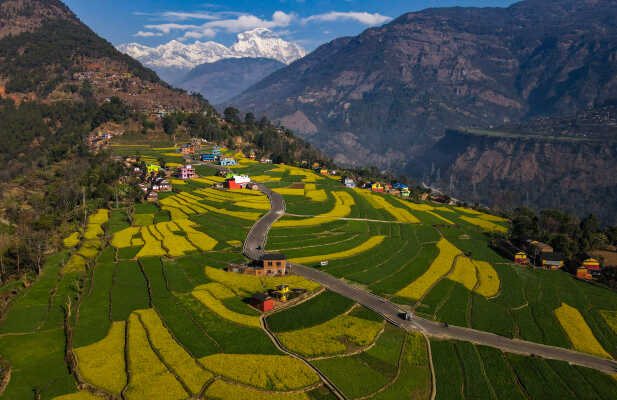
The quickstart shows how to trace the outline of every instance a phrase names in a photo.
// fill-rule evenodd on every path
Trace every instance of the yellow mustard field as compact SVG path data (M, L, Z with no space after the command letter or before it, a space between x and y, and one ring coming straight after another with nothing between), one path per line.
M251 180L254 182L279 182L281 181L281 177L274 177L267 175L260 175L258 176L251 176Z
M162 206L161 209L170 213L171 220L175 220L173 221L184 219L188 219L188 215L186 214L181 210L175 207L167 206Z
M176 235L171 231L170 226L175 226L174 222L164 222L156 224L157 230L162 234L163 238L162 243L164 248L168 249L168 254L173 257L183 256L189 252L197 250L186 238L182 236Z
M193 290L205 290L207 291L218 300L222 300L232 298L237 296L237 294L229 288L217 282L211 282L206 284L198 286Z
M294 331L279 333L277 336L281 342L287 349L307 357L341 354L346 352L347 346L344 341L350 342L358 346L366 346L370 345L381 330L383 326L381 322L371 321L347 315L340 315L331 320L319 325L304 329Z
M101 400L101 398L94 395L89 392L85 391L81 391L76 393L64 395L63 396L55 397L51 400Z
M577 309L562 302L562 305L554 311L556 316L569 338L575 349L579 351L595 355L606 358L612 358L597 340L581 313Z
M434 210L442 210L453 211L446 207L442 207L438 208L427 204L421 203L414 203L409 201L405 201L400 199L395 199L400 203L412 210L425 212L439 219L449 225L454 225L454 222L434 212Z
M166 251L162 247L161 241L156 239L151 233L151 232L147 227L143 227L141 230L142 237L145 243L141 250L138 253L136 257L139 258L145 257L162 256L166 255Z
M95 224L102 225L108 222L109 218L109 210L103 209L98 209L96 213L89 216L88 219L88 223L91 224Z
M83 257L77 254L73 254L62 270L63 273L80 273L85 272L87 260Z
M151 348L144 328L139 319L138 315L134 313L130 315L128 323L128 358L129 382L125 392L125 398L128 400L141 400L145 399L158 400L179 400L187 398L189 396L174 376L160 360Z
M125 332L126 322L113 322L107 335L103 340L88 346L77 348L74 351L77 358L79 371L84 380L95 386L106 390L119 396L128 380L125 371L124 347L125 343Z
M326 191L322 189L318 190L306 190L305 188L305 196L315 202L323 202L328 200L328 196Z
M398 222L407 223L414 223L412 224L420 223L420 220L406 210L393 206L387 199L381 196L373 194L365 190L355 189L355 190L368 200L372 206L378 209L383 209L393 216Z
M299 196L304 196L305 194L305 190L303 189L283 188L274 188L273 191L282 195Z
M205 394L208 399L219 400L303 400L310 400L309 396L305 393L301 392L297 393L287 393L267 392L254 390L244 387L231 384L221 380L217 380L206 390Z
M178 344L165 327L155 310L150 309L137 311L149 337L153 347L157 350L163 359L180 378L190 390L194 394L198 394L201 390L204 384L211 379L213 375L199 366L195 360Z
M479 294L483 296L488 298L496 296L499 293L501 284L498 274L489 262L473 260L473 262L477 269L479 278L479 285L475 291Z
M503 226L486 220L481 218L470 217L464 216L459 217L465 221L469 223L477 226L487 231L493 231L498 232L505 233L507 232L507 228Z
M617 332L617 311L601 311L601 314L607 323L613 330L616 334Z
M214 249L218 243L216 240L206 234L195 229L196 223L187 219L173 221L187 234L187 236L192 244L196 246L203 251L210 251Z
M132 240L133 236L134 236L140 232L140 227L130 227L115 233L112 239L111 243L113 247L120 248L126 248L132 246Z
M205 267L205 273L208 278L225 286L234 291L237 295L242 296L249 295L256 292L261 292L267 289L274 289L277 285L285 284L293 288L300 288L312 291L320 287L317 283L311 281L296 275L290 275L279 277L259 277L234 273L211 267Z
M299 264L319 262L325 260L335 260L340 259L347 258L366 252L378 246L385 240L385 236L374 236L369 238L366 242L352 249L347 250L335 253L323 255L311 256L303 257L291 259L288 261Z
M335 199L335 203L334 207L330 212L314 217L304 219L290 220L283 219L275 223L274 227L291 227L312 226L324 224L348 216L351 212L351 207L356 204L353 198L349 193L342 191L333 191L331 193Z
M459 283L466 287L468 290L472 291L475 287L478 281L477 276L476 267L469 258L465 257L459 257L456 261L455 267L452 273L448 277L448 279Z
M78 245L80 241L80 233L78 232L73 232L73 233L64 239L63 240L63 244L66 248L70 248L74 247Z
M224 304L219 301L206 290L194 290L192 293L193 296L209 309L223 318L239 324L257 328L261 327L260 321L259 317L237 313L226 308Z
M299 389L318 383L319 378L315 372L301 361L290 356L243 354L216 354L199 359L203 366L217 374L241 383L263 389L279 391Z
M420 300L433 285L434 285L451 270L455 257L463 253L448 241L442 238L438 243L439 254L427 271L416 280L400 291L396 295L415 300Z

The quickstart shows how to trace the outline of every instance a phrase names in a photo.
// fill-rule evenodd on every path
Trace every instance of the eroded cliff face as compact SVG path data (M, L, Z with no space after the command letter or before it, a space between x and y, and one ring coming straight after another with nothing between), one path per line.
M617 143L586 141L553 140L538 138L504 138L473 135L450 131L420 163L410 167L415 173L424 176L427 182L451 192L453 196L470 201L475 201L495 207L506 207L520 205L527 205L533 208L561 208L582 216L593 213L603 218L609 223L617 223Z

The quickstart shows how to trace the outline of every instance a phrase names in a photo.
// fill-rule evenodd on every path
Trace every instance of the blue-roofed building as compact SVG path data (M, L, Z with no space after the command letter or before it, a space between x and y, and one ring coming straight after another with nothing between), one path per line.
M221 158L220 165L223 166L234 166L238 165L236 160L233 158L223 158L222 160Z
M202 154L201 157L201 161L209 162L213 162L216 160L216 156L213 154Z

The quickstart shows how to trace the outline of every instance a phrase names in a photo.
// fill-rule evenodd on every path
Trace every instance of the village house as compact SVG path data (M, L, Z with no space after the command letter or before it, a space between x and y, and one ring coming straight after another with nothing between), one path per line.
M196 172L194 168L190 165L186 165L186 166L180 168L179 171L178 177L183 180L192 179L196 178Z
M162 178L157 178L154 183L152 187L152 190L156 192L168 192L172 190L172 185L166 179Z
M384 192L384 188L381 183L372 183L371 186L371 191L376 192Z
M326 169L321 169L320 172L320 174L326 176L330 175L329 171Z
M401 196L405 198L409 198L411 194L410 190L407 188L403 188L399 191L401 192Z
M267 312L273 310L274 306L274 302L271 297L264 293L254 293L251 299L251 304L256 308L263 312Z
M556 270L561 269L564 265L564 258L560 254L552 252L543 252L541 255L541 266L546 269Z
M249 154L249 158L252 160L255 160L256 159L256 155L255 152L251 151L250 156Z
M265 254L262 258L263 267L265 271L267 276L283 275L287 275L287 259L285 255L281 254L272 253L270 254Z
M242 175L235 175L232 177L227 179L226 182L226 187L229 189L241 189L246 188L246 187L251 181L251 180L248 176Z
M216 160L216 156L213 154L202 154L201 157L201 161L206 162L215 162Z
M267 158L263 158L259 161L263 164L271 164L274 162L271 159Z
M233 158L227 157L220 160L220 165L229 167L230 166L234 166L238 165L236 160Z
M579 279L586 280L588 281L593 280L593 275L590 273L588 269L583 266L582 266L577 269L576 277Z
M195 154L195 147L192 145L186 144L188 145L183 145L180 150L181 153L185 155Z
M353 179L348 177L347 177L345 178L344 179L344 185L348 188L355 188L356 186L356 185Z

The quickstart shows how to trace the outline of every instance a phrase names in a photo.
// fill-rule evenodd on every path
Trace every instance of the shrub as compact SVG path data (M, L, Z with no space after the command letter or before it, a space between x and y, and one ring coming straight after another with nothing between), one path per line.
M125 342L125 322L114 322L111 327L106 337L102 340L89 346L81 347L75 349L75 354L77 358L79 371L81 375L85 380L93 385L106 390L116 395L120 395L126 383L127 379L125 371L124 346Z
M278 391L300 389L317 383L320 379L313 370L301 361L289 356L244 354L217 354L202 358L198 360L208 369L215 373L238 382L263 389Z

